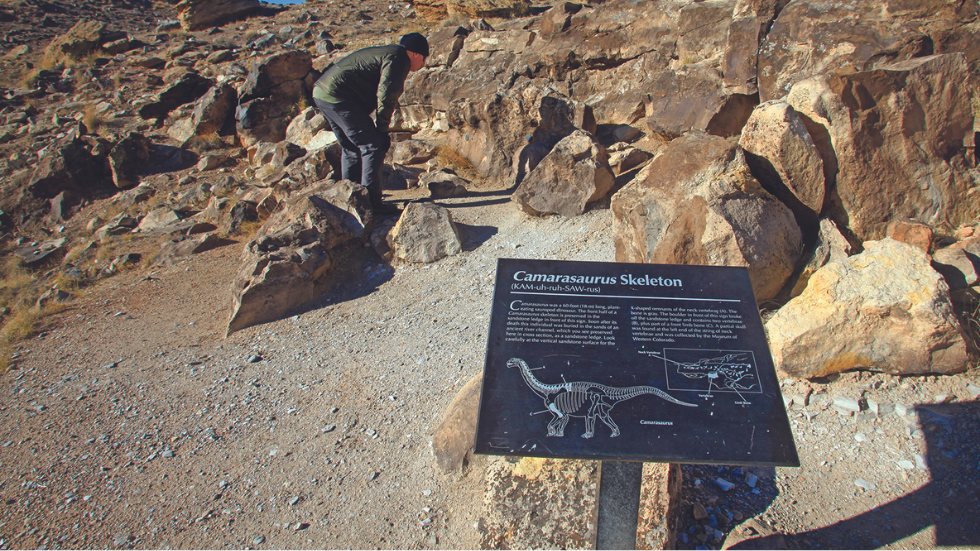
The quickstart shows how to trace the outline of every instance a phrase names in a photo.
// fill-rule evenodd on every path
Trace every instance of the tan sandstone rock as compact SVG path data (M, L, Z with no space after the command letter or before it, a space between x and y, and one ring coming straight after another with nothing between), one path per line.
M787 204L800 203L808 209L810 216L814 217L822 212L826 190L823 161L805 125L794 109L784 102L766 102L756 107L742 131L739 144L746 152L750 166L766 187Z
M178 13L178 19L182 27L187 30L195 30L240 18L261 9L260 0L182 0L173 7Z
M470 379L457 394L447 409L439 425L434 432L431 444L439 468L444 472L460 471L467 465L475 442L478 409L484 373L479 372Z
M828 264L813 274L805 291L782 307L765 325L777 368L794 377L805 378L822 377L855 368L864 368L896 374L954 373L966 369L968 360L966 344L943 278L931 267L927 255L914 247L890 239L866 242L864 252L841 261Z
M748 269L756 299L761 302L775 297L792 274L802 246L801 232L790 210L764 189L750 173L741 149L722 138L693 133L674 141L629 184L614 195L611 202L616 260L622 262L704 265L744 266Z

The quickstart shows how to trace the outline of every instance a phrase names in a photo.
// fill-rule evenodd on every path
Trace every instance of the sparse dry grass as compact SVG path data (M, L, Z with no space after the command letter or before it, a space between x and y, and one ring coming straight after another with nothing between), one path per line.
M107 122L103 114L98 112L95 104L88 104L84 110L82 118L82 122L90 132L97 134L106 127Z
M225 148L225 145L222 139L216 132L213 132L192 137L190 142L187 147L202 152L220 150Z
M441 144L437 149L437 158L439 165L453 170L461 177L467 180L476 182L481 181L483 177L473 164L456 149Z

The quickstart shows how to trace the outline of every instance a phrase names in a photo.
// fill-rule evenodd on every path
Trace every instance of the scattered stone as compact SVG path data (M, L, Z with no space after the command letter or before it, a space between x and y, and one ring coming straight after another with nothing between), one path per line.
M844 397L834 397L833 401L833 405L842 409L855 413L861 411L860 401Z
M755 488L758 478L756 475L752 474L748 474L745 479L746 485L750 487L751 488Z
M704 506L699 502L694 502L693 513L695 520L703 520L708 518L708 513Z
M253 538L252 543L252 544L256 546L261 545L265 543L266 539L265 537L260 535Z
M736 486L732 483L722 478L716 478L714 482L724 491L726 492L730 490Z

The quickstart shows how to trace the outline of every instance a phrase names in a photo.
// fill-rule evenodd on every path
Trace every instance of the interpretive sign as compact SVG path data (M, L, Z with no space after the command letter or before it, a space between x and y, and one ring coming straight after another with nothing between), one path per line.
M746 268L499 259L475 448L481 454L690 463L799 466L798 457Z

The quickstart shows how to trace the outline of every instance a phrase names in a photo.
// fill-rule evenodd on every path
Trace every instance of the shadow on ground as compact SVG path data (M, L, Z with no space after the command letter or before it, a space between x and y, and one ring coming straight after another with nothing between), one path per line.
M821 548L846 549L874 549L889 545L935 526L935 546L980 547L980 524L976 521L980 508L980 464L976 459L980 453L980 401L949 404L927 404L915 406L915 411L926 441L925 462L930 474L931 481L917 490L863 513L823 527L795 534L774 534L747 540L731 547L732 549Z

